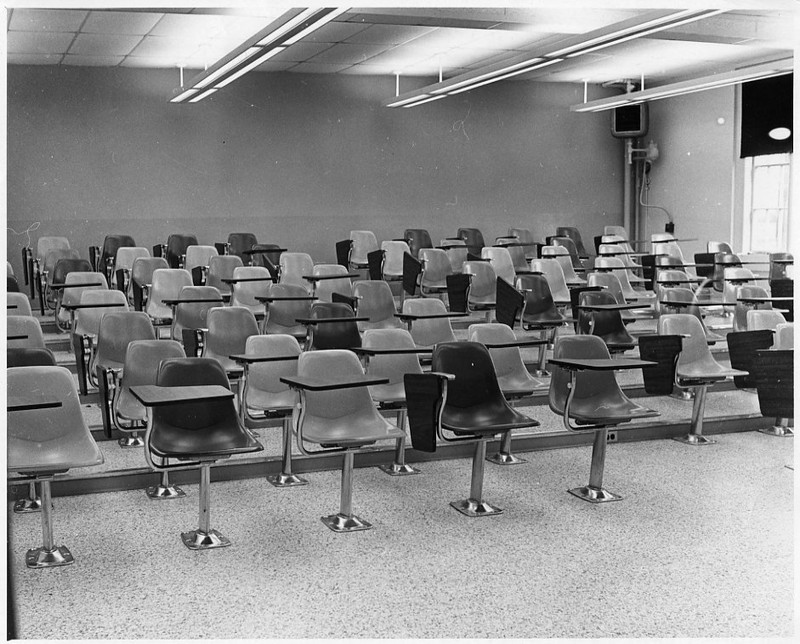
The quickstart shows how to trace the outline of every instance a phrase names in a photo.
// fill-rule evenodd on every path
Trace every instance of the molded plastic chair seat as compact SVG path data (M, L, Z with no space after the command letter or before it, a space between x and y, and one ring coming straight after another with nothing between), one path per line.
M358 322L358 329L363 332L368 329L391 329L402 328L402 323L396 315L397 311L391 289L387 282L380 280L361 280L353 283L353 295L357 301L357 311L358 317L368 317L368 321Z
M455 238L446 238L440 240L440 245L447 258L450 265L449 272L455 274L461 274L464 262L468 260L470 253L466 243L463 239Z
M368 265L367 255L372 252L379 249L377 239L374 232L366 230L351 230L349 236L351 243L349 257L349 265L353 268L366 268Z
M496 276L504 280L511 285L515 284L516 272L510 253L507 248L492 246L494 247L484 247L481 251L481 257L488 260L494 271Z
M169 268L167 261L162 257L139 257L134 259L131 271L131 280L130 297L132 297L136 310L141 310L146 302L149 298L149 294L152 284L153 275L156 270Z
M45 348L44 336L39 322L37 318L30 316L10 315L6 317L7 329L7 348Z
M755 310L771 310L773 305L769 302L748 302L742 300L753 297L769 297L769 292L761 286L748 285L738 286L735 290L736 303L734 308L733 331L740 331L747 330L748 312Z
M657 412L634 403L621 390L616 380L613 370L595 370L579 367L569 369L556 363L552 364L552 377L550 382L549 405L552 411L562 416L566 428L575 431L595 431L589 485L569 490L575 496L594 503L621 500L619 496L606 491L602 486L608 428L634 420L658 416ZM579 336L561 337L554 348L553 359L607 360L612 363L610 354L603 341L594 336ZM575 420L578 426L572 426L570 419Z
M29 316L33 316L29 298L25 294L18 292L7 292L7 315Z
M433 246L432 240L429 233L426 229L406 229L403 236L408 244L411 255L416 258L419 256L419 251L424 248L432 248Z
M404 315L418 316L408 322L410 332L417 347L431 347L442 342L452 342L456 340L450 320L447 316L448 312L443 302L437 299L416 298L403 300L402 311Z
M576 274L574 264L567 248L563 246L555 245L546 245L541 248L541 257L544 259L555 259L560 265L564 274L564 278L568 285L578 285L585 284L586 280Z
M467 296L468 309L472 311L486 311L487 323L491 316L491 311L496 305L496 273L489 262L468 261L463 264L463 273L471 276Z
M516 411L506 401L499 387L491 356L485 346L476 342L441 343L435 347L432 358L432 373L419 375L409 374L405 376L406 390L414 449L431 452L436 450L435 436L447 441L477 440L473 456L470 498L454 502L450 505L467 516L486 516L500 514L503 510L483 501L483 472L487 441L492 436L509 432L514 429L537 426L537 421ZM426 381L438 389L432 401L426 390ZM444 430L454 433L455 437L449 438Z
M346 350L324 350L302 353L299 358L297 380L289 384L300 391L300 404L296 407L293 421L300 450L307 454L329 451L344 451L340 505L339 513L321 518L324 524L334 531L341 532L370 529L371 525L352 513L353 451L381 440L395 440L405 434L381 416L373 403L366 382L360 386L337 385L337 378L364 379L364 372L355 354ZM302 382L309 379L324 383L322 391L304 386ZM306 442L320 444L321 450L309 451L305 446Z
M564 226L560 226L556 228L556 237L564 237L570 239L575 245L578 257L588 257L589 255L583 243L580 232L576 227Z
M775 332L775 339L774 348L777 350L785 350L794 348L794 337L793 322L784 322L777 324Z
M464 241L470 254L480 258L481 250L485 246L483 234L478 228L462 228L464 227L458 229L456 236Z
M419 251L419 258L422 263L422 270L420 278L420 293L424 298L433 295L438 295L447 290L447 285L446 280L447 276L453 273L452 267L445 251L441 249L430 248L421 248Z
M310 315L311 320L327 320L309 324L308 344L307 349L311 350L330 349L347 349L361 346L361 339L352 308L347 304L339 302L317 302L312 305Z
M522 249L525 256L528 260L533 259L537 257L536 246L536 241L530 229L524 228L516 228L510 227L508 230L508 235L516 238L524 245Z
M206 286L214 287L219 291L221 295L230 295L232 290L231 284L222 280L233 278L235 269L244 265L241 259L238 255L233 254L231 255L221 255L213 256L209 259L208 270L206 277Z
M689 288L681 287L668 287L660 288L659 296L664 300L659 302L661 314L684 313L693 315L700 321L706 337L707 343L712 344L724 340L725 338L709 330L706 326L703 320L701 311L697 303L698 301L695 294ZM679 302L686 303L686 305L676 304Z
M312 274L314 265L311 257L308 253L298 252L285 252L281 254L279 262L280 270L279 284L292 284L302 286L310 294L313 285L302 276Z
M305 288L299 285L278 283L270 286L267 297L278 298L268 302L266 309L266 315L263 327L264 334L288 334L303 342L307 335L307 327L296 319L309 318L311 309L312 300Z
M68 369L56 366L27 366L9 368L6 375L8 396L7 413L7 469L41 480L41 497L43 546L26 552L26 566L34 568L72 564L74 560L67 547L54 545L52 528L50 483L53 476L78 467L89 467L102 464L104 459L83 418L76 385Z
M636 346L636 340L627 332L619 310L591 310L579 309L578 320L578 333L599 336L611 352L621 352L631 349ZM586 291L579 295L579 306L608 305L618 304L613 295L605 291Z
M203 341L203 357L216 359L226 372L232 376L241 375L242 369L230 356L245 353L246 342L248 337L259 334L257 321L251 310L245 307L237 306L215 307L209 310L207 316L207 329Z
M321 302L331 302L334 292L347 297L352 297L352 293L353 285L349 276L348 269L338 264L316 264L313 268L311 275L315 277L323 277L328 279L313 280L312 294Z
M218 251L214 246L204 245L191 245L186 248L185 258L183 267L191 273L194 281L195 285L204 285L208 271L210 259L218 255Z
M565 305L570 303L570 296L569 291L562 268L555 258L544 258L531 260L531 267L532 271L544 274L547 280L553 298L557 305L560 304Z
M246 307L258 318L265 316L265 304L256 298L268 296L272 281L272 277L266 267L260 266L240 266L234 268L232 280L241 280L234 282L231 287L231 293L230 306Z
M136 242L132 236L123 234L106 235L103 243L102 250L95 247L94 252L100 250L99 259L95 269L104 273L109 281L111 280L118 252L122 248L132 248L136 247Z
M24 347L20 348L7 348L7 368L29 366L56 366L56 362L55 357L52 351L46 348L31 348Z
M410 247L405 241L391 240L381 242L381 249L383 253L383 258L381 270L382 279L389 281L397 281L402 279L403 275L403 257L404 253L410 253Z
M227 240L227 251L229 255L238 257L244 266L250 264L250 256L245 254L245 251L251 250L254 245L258 243L256 236L252 233L242 232L230 233Z
M139 258L150 258L150 252L147 248L134 246L130 247L122 247L117 250L114 263L111 270L110 285L126 293L132 301L131 284L131 277L134 261Z
M150 318L154 325L171 324L173 315L172 307L163 300L178 299L182 288L193 285L191 274L186 269L180 268L162 269L153 270L151 285L146 305L144 307L144 311Z
M223 299L217 288L210 286L183 286L178 294L179 304L174 305L171 332L172 339L182 342L184 330L193 330L207 328L207 317L209 310L215 307L223 306Z
M175 233L169 235L166 243L164 256L170 268L176 269L184 267L185 257L188 247L194 245L198 245L198 241L196 236L192 234L179 234Z

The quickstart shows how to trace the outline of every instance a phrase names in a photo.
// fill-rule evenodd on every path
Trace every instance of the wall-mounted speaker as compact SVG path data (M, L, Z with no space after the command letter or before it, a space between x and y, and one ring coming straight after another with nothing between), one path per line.
M649 112L647 103L623 106L612 110L611 129L612 136L619 138L634 138L646 135L648 131L649 123Z

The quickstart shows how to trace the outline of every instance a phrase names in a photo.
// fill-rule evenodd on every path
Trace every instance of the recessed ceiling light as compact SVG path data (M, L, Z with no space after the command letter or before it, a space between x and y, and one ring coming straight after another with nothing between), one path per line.
M784 127L777 127L769 131L768 136L775 140L782 141L788 139L791 135L791 129Z

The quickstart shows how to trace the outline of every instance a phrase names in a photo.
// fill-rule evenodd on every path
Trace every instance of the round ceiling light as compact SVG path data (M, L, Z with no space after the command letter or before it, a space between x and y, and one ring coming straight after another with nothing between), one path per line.
M788 139L791 135L791 129L784 127L777 127L769 131L768 136L775 140L782 141Z

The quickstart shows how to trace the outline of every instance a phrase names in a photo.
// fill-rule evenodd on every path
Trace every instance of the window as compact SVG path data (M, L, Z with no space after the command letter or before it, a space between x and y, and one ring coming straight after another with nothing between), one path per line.
M791 245L793 232L789 216L791 155L787 153L750 157L745 158L746 170L745 207L743 238L743 251L748 252L759 252L789 251Z

